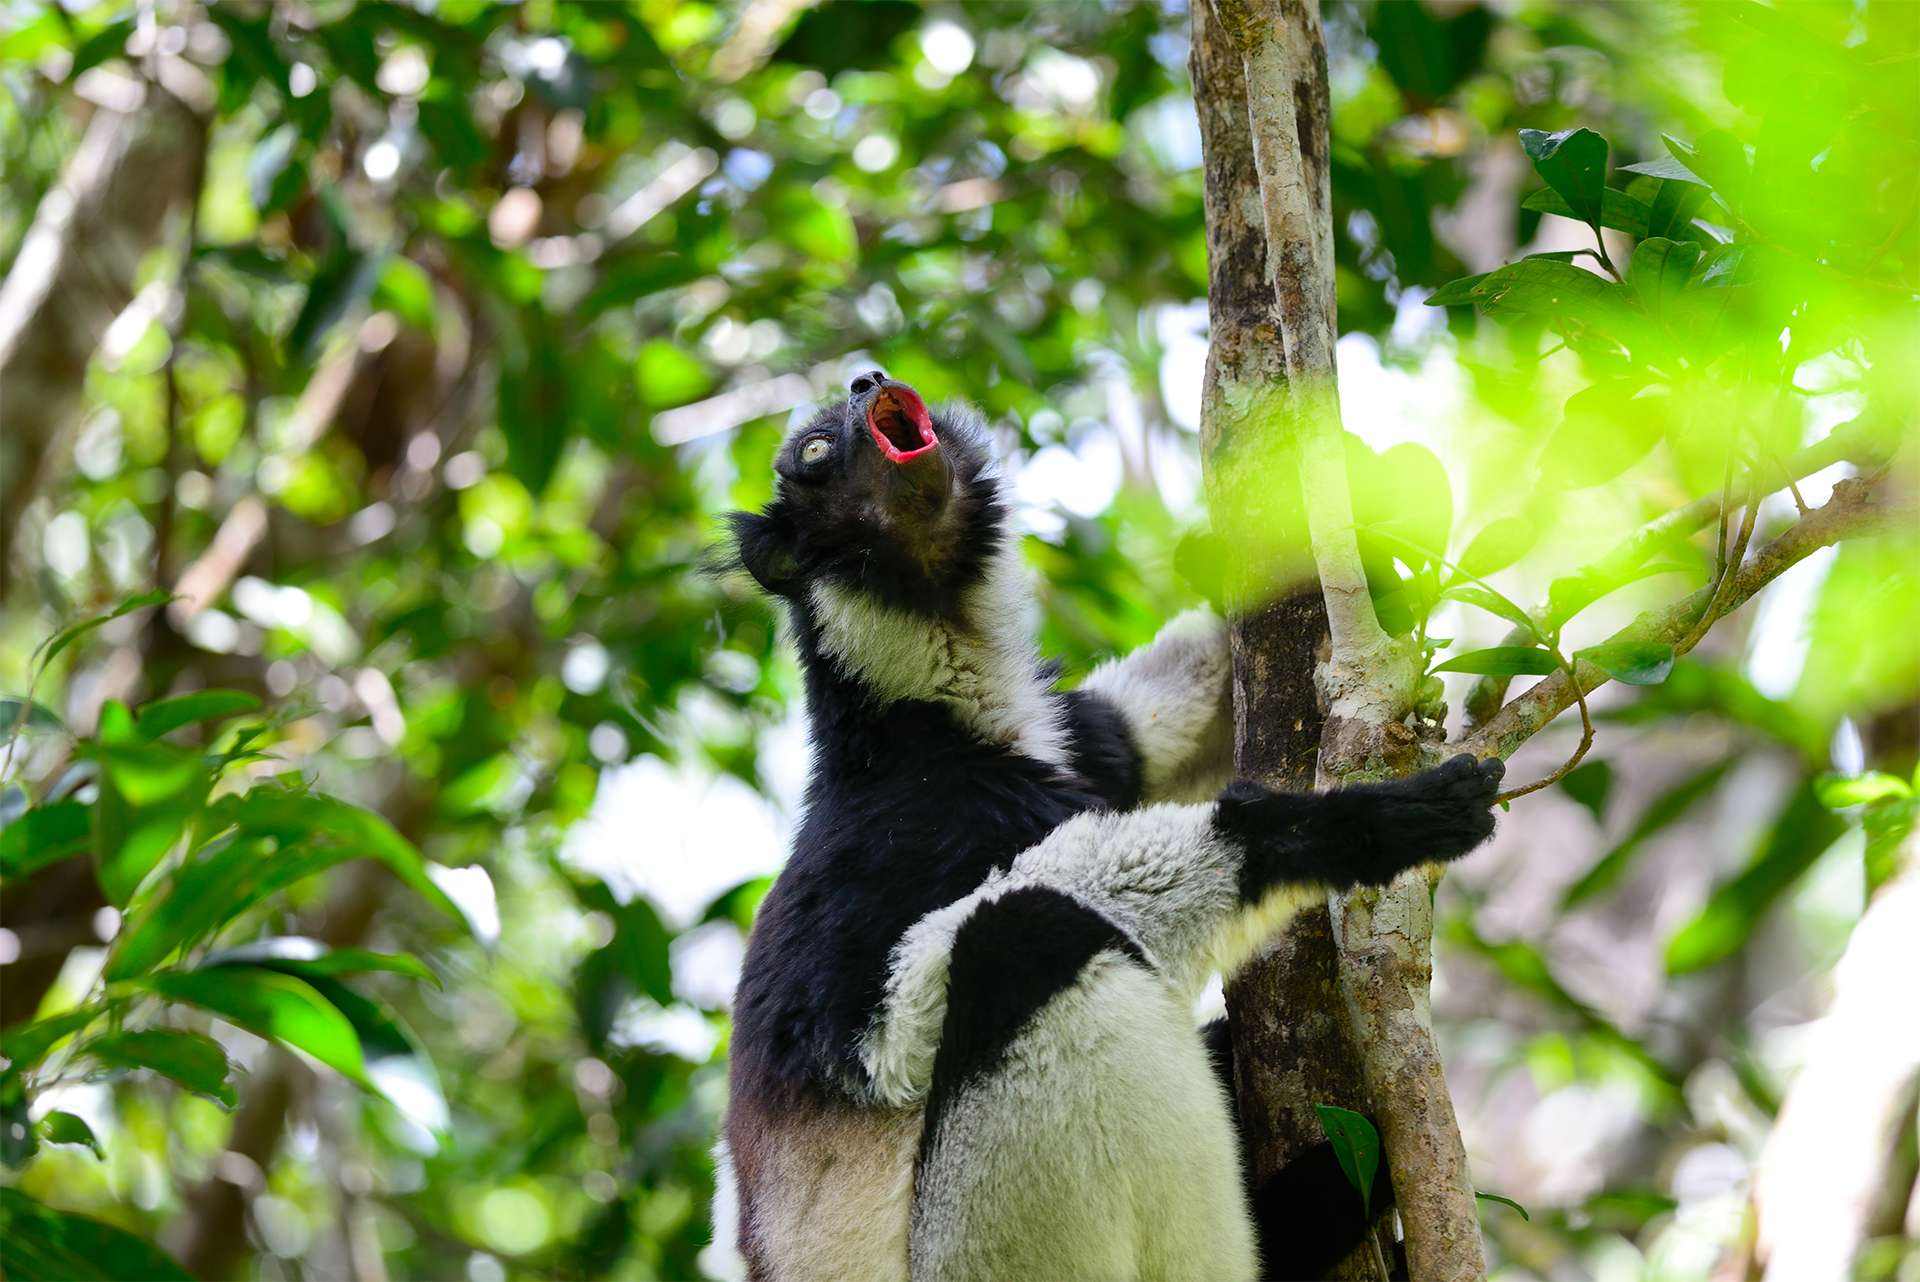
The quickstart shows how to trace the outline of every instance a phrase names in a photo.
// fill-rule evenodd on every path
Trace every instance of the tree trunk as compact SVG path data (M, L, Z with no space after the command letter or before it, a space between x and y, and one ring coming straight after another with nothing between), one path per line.
M1406 774L1421 765L1418 741L1402 723L1417 672L1408 649L1377 625L1354 543L1335 381L1327 74L1317 4L1217 0L1195 6L1193 67L1204 144L1214 333L1203 413L1203 445L1216 521L1249 553L1246 577L1235 583L1236 712L1240 764L1258 779L1301 787L1306 757L1300 699L1315 677L1326 704L1314 781L1326 788L1357 778ZM1337 898L1328 942L1315 913L1235 985L1230 1004L1252 1169L1262 1176L1318 1130L1309 1119L1315 1102L1358 1104L1380 1127L1416 1278L1472 1278L1485 1273L1464 1149L1433 1040L1429 1008L1431 914L1428 882L1412 873L1387 888ZM1312 670L1297 602L1246 612L1241 604L1278 582L1276 548L1303 525L1320 583L1326 631ZM1348 1260L1341 1276L1369 1276L1362 1261Z
M1262 442L1285 443L1245 412L1250 390L1285 385L1285 364L1268 271L1258 183L1248 134L1245 80L1240 56L1217 25L1206 0L1194 5L1190 64L1205 156L1211 338L1201 412L1202 451L1210 510L1220 530L1284 533L1301 509L1296 462L1283 456L1261 467ZM1313 1105L1327 1103L1365 1112L1360 1069L1337 986L1330 916L1318 910L1299 913L1276 941L1228 982L1226 997L1235 1054L1240 1121L1249 1172L1257 1180L1267 1178L1323 1136ZM1327 644L1326 613L1312 568L1275 539L1262 539L1230 591L1237 773L1272 787L1301 791L1313 788L1324 720L1314 688L1313 671ZM1330 1274L1339 1280L1376 1278L1372 1254L1362 1244ZM1322 301L1332 316L1330 290Z

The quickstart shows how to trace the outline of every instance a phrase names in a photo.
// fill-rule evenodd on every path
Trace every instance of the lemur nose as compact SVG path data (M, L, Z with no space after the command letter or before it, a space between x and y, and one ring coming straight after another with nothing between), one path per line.
M882 371L876 369L867 371L856 376L850 381L849 388L850 392L856 395L864 393L883 383L886 377Z

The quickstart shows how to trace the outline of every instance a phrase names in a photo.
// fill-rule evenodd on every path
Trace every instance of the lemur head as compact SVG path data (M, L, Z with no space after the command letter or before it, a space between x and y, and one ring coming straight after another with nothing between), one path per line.
M883 606L927 616L951 616L1000 543L1003 514L982 425L965 410L930 411L916 390L872 369L851 379L848 396L825 406L787 436L775 458L776 496L762 513L734 513L730 518L741 563L767 591L804 604L822 588L858 593Z

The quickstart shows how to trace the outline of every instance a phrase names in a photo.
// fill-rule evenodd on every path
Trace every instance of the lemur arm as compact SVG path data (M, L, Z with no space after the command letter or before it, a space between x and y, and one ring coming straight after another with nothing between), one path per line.
M1312 794L1277 793L1247 782L1234 783L1209 804L1157 804L1129 812L1086 812L1066 822L967 897L920 919L894 949L882 1005L859 1051L876 1095L896 1104L918 1097L929 1085L946 1009L948 965L955 938L970 920L1020 891L1056 891L1114 926L1187 999L1197 994L1239 924L1263 921L1268 927L1331 890L1385 882L1417 863L1455 858L1481 843L1494 828L1489 808L1504 770L1500 762L1462 757L1407 779Z
M1186 611L1167 624L1150 644L1098 667L1080 688L1103 698L1120 713L1141 760L1142 801L1199 801L1212 796L1231 779L1233 766L1233 720L1230 653L1227 626L1205 608Z

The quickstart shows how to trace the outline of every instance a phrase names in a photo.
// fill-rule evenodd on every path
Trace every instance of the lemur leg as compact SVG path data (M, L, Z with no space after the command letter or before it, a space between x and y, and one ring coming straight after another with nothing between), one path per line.
M1304 1149L1284 1168L1256 1184L1251 1157L1239 1128L1235 1064L1228 1020L1220 1017L1200 1030L1224 1094L1236 1104L1231 1110L1241 1148L1242 1172L1248 1186L1263 1279L1319 1278L1363 1240L1370 1206L1376 1223L1393 1207L1394 1193L1385 1161L1377 1167L1369 1203L1364 1203L1343 1172L1330 1142L1323 1140Z
M1233 720L1230 652L1227 625L1205 608L1187 611L1167 624L1151 643L1094 670L1081 688L1105 698L1119 710L1142 762L1143 802L1207 800L1231 779L1233 766Z

